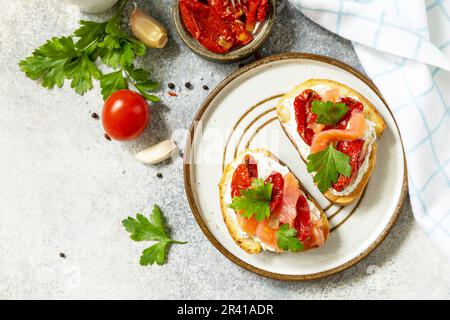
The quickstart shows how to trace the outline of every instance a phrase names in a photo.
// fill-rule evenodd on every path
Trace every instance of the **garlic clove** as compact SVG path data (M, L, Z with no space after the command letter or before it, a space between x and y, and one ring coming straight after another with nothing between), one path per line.
M140 10L136 7L132 13L130 17L130 25L133 35L147 46L151 48L161 48L165 47L168 41L168 36L167 31L164 26L160 24L157 20Z
M156 164L163 161L168 159L176 152L177 148L176 143L172 140L165 140L153 146L136 153L136 158L142 162L146 164Z

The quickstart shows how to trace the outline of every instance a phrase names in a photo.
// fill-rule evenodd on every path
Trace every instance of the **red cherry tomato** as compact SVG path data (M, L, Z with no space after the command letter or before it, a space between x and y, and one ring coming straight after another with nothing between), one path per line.
M150 117L149 107L147 101L138 93L128 90L119 90L111 95L105 102L102 113L102 122L106 133L113 139L121 141L130 140L138 137L144 131L148 124Z

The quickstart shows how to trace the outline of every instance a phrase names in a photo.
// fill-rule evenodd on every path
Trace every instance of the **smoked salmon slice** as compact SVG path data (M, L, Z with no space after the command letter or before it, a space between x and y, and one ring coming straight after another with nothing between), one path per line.
M311 153L319 152L324 150L328 147L331 142L338 141L351 141L359 139L363 137L365 133L366 129L366 122L365 117L363 112L355 109L352 113L346 129L332 129L323 131L315 135L312 142L311 147Z
M297 215L296 207L297 201L300 195L299 184L298 179L291 173L289 173L284 176L284 185L283 196L281 204L279 208L276 212L278 214L280 222L283 224L288 223L291 228L293 227L295 219Z
M330 101L334 103L338 101L339 95L339 89L338 90L337 88L326 91L323 97L323 101ZM318 134L326 128L326 125L314 122L314 123L309 124L308 127L309 128L313 130L314 134Z
M307 249L313 248L315 247L319 247L323 245L326 239L325 236L323 223L322 219L317 219L319 220L312 221L310 226L311 230L311 234L310 238L303 241L304 248Z
M286 224L297 230L297 239L303 243L306 248L318 246L324 242L328 234L320 229L324 227L321 218L317 221L311 221L316 217L311 214L309 201L307 197L300 187L300 181L289 171L284 175L281 174L282 170L273 170L264 180L265 183L271 182L272 186L272 191L270 201L268 204L270 209L270 216L260 221L256 220L256 215L252 215L250 218L244 217L240 208L235 210L234 222L242 233L237 232L235 226L230 230L231 234L237 243L246 251L250 253L259 253L263 249L271 251L280 252L285 251L278 246L279 230L281 226ZM231 190L226 187L226 190L231 193L232 198L241 196L241 191L250 188L253 180L259 177L258 164L252 155L247 154L243 156L239 164L235 168L231 167L234 171L229 172L228 176L231 181ZM228 229L230 221L225 219ZM221 192L225 189L221 184ZM267 196L264 200L268 202ZM259 243L258 247L254 243Z
M259 223L254 217L248 218L244 217L240 214L237 214L237 220L238 224L242 230L251 236L254 236L256 232L257 227Z
M339 89L337 88L332 88L334 89L327 90L323 96L323 101L326 101L337 102L337 101L339 97Z
M277 243L277 232L279 228L277 227L272 227L270 222L270 218L266 219L265 219L259 223L256 229L256 235L261 241L262 242L267 245L278 250L279 250Z

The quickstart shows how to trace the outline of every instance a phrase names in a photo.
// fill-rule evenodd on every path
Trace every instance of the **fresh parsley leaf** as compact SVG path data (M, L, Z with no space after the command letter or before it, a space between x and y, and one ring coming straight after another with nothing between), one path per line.
M83 54L80 58L76 60L67 66L66 71L66 77L72 80L71 85L75 92L83 96L85 93L93 88L92 78L97 79L101 79L101 73L95 63L91 61L87 55Z
M61 59L72 58L78 55L72 38L68 37L55 38L55 37L47 41L44 45L39 48L35 50L34 55L47 57L54 59Z
M137 55L133 50L133 46L128 43L126 43L122 45L122 52L120 56L119 62L121 66L126 66L132 64L134 59Z
M135 241L160 241L164 240L168 238L168 236L165 231L152 224L148 219L141 214L137 214L135 219L130 217L122 222L127 231L131 233L131 238Z
M143 69L135 69L133 65L132 65L125 68L126 73L129 80L144 98L152 102L157 102L161 100L158 97L149 93L149 91L156 91L159 87L159 83L156 82L150 79L150 73Z
M136 69L132 66L127 67L127 68L107 74L103 75L100 81L103 96L105 100L113 93L119 90L124 89L128 89L130 84L134 86L139 93L146 99L150 101L155 102L159 101L159 97L149 94L149 91L153 91L159 89L159 83L156 82L150 79L150 73L143 69Z
M147 81L150 77L150 72L144 69L140 68L135 68L134 65L132 65L125 68L131 78L138 82Z
M240 190L240 197L233 196L232 203L228 206L238 212L243 216L247 218L251 218L254 214L256 221L261 221L270 216L270 204L272 192L272 182L265 183L263 179L258 178L253 180L251 187L246 190Z
M113 68L117 68L120 66L125 66L131 63L134 58L134 54L129 44L125 43L121 43L120 38L112 35L109 35L105 37L104 41L99 44L99 55L103 63Z
M65 79L72 80L71 86L78 94L82 95L93 87L93 83L92 79L100 79L101 73L93 61L92 62L86 52L77 50L72 37L62 37L60 38L53 38L45 43L43 46L34 51L33 55L27 58L19 63L21 70L25 72L28 77L35 80L42 80L43 87L51 89L55 86L62 87L64 83Z
M74 59L78 59L79 57L72 38L68 37L63 37L59 38L53 38L49 40L42 46L35 50L32 55L19 63L21 70L30 78L34 80L41 80L43 87L51 89L55 87L62 87L66 76L66 68Z
M140 82L135 85L138 90L144 92L157 90L159 87L159 83L150 80L148 81Z
M158 84L150 79L150 73L142 69L135 69L133 65L134 58L145 55L146 49L144 44L139 41L128 36L121 27L121 16L129 0L119 0L118 9L113 17L104 22L80 21L80 26L68 37L53 38L34 51L32 55L19 63L21 70L30 78L34 80L40 80L43 87L52 89L56 86L61 88L66 80L71 80L71 86L78 94L82 95L93 88L93 79L100 80L104 100L114 92L121 89L126 89L132 85L148 100L155 102L160 99L148 92L158 89ZM117 70L103 76L96 63L98 59Z
M168 237L168 235L167 231L165 227L165 222L162 213L162 212L158 205L157 207L156 204L153 209L152 214L150 217L150 222L160 230Z
M124 89L128 89L128 84L125 78L124 78L122 70L118 71L103 75L100 81L101 88L101 92L103 96L104 100L105 100L113 93L119 90Z
M288 250L294 252L304 250L304 247L300 240L297 237L297 230L294 228L289 228L289 224L283 224L279 229L277 232L277 241L278 247L284 250Z
M107 22L97 23L99 22L81 20L80 23L80 27L74 31L74 36L79 38L76 43L76 47L80 50L82 50L92 46L92 50L95 50L98 43L102 41L105 35L105 31Z
M159 97L156 96L148 93L148 91L153 91L158 89L159 87L159 83L149 80L149 81L137 83L135 85L136 88L139 92L145 99L150 101L152 102L156 102L160 101Z
M42 78L42 86L46 88L53 88L55 85L60 88L64 85L65 77L65 69L69 60L55 60L53 61L47 61L47 66L42 68L40 77ZM49 60L47 57L45 60ZM47 68L45 72L45 68Z
M166 259L167 252L171 243L170 241L163 240L144 250L141 256L140 260L140 264L143 266L153 265L155 262L159 265L163 265L165 263Z
M127 35L120 27L118 18L113 18L106 23L105 33L106 35L103 41L98 45L102 62L116 69L119 65L124 68L132 64L135 57L145 55L146 47L140 42L127 36Z
M330 101L325 102L319 101L312 101L312 112L318 115L316 122L320 124L329 125L333 125L337 123L348 111L348 107L343 103L334 103Z
M171 239L165 226L165 222L160 208L155 204L149 220L141 214L137 214L135 218L129 217L121 222L127 232L131 234L131 239L135 241L158 241L157 243L148 248L143 251L140 261L141 265L145 266L154 264L155 262L159 265L165 264L168 250L172 244L184 244L187 242L180 242Z
M338 179L340 174L349 177L351 173L350 158L349 156L335 149L331 143L328 148L320 152L310 154L307 159L307 168L308 172L316 172L314 176L314 181L322 193L326 192Z
M141 95L147 100L153 102L159 102L160 100L161 99L157 96L143 92L140 92Z

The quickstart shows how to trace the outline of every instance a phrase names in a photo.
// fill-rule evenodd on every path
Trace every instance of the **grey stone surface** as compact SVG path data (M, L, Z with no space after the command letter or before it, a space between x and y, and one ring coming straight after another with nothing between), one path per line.
M154 107L151 125L141 139L131 143L110 142L104 139L101 123L91 118L90 112L101 113L102 101L98 87L81 98L66 87L61 90L47 91L23 75L16 63L51 36L71 33L80 18L99 19L108 15L83 15L76 8L64 6L59 0L14 0L0 2L0 129L0 298L195 298L211 299L272 298L276 299L355 298L450 298L450 266L447 259L436 249L415 223L408 198L404 204L400 220L382 245L366 259L356 266L335 276L309 283L284 283L259 277L236 266L220 254L206 239L193 219L184 194L181 161L169 162L156 166L144 166L135 160L133 152L189 127L194 114L208 93L201 87L205 84L212 88L229 73L238 68L238 64L222 65L205 61L191 53L180 41L171 22L170 1L136 1L140 6L150 12L169 28L172 37L165 50L153 50L138 63L153 69L154 78L162 82L162 104ZM361 70L360 65L350 43L331 34L309 21L289 6L280 14L273 36L261 52L265 55L288 51L302 51L318 53L340 59ZM148 214L153 203L162 206L175 239L190 241L186 246L174 246L170 253L169 264L163 267L141 267L138 263L140 252L147 244L132 242L120 224L122 219L137 212ZM168 82L176 83L178 97L168 97ZM193 83L193 91L183 88L186 81ZM163 174L162 180L155 177L159 171Z

